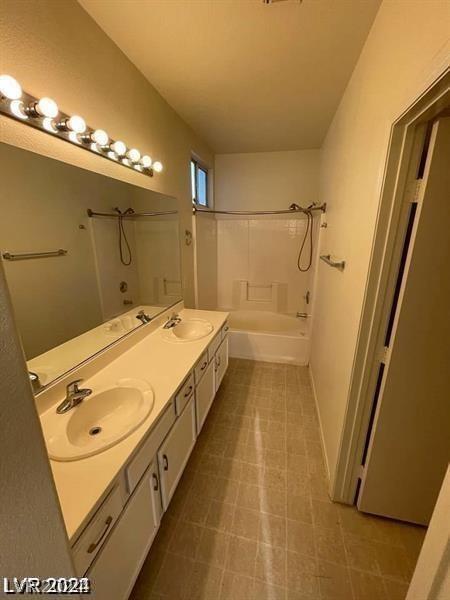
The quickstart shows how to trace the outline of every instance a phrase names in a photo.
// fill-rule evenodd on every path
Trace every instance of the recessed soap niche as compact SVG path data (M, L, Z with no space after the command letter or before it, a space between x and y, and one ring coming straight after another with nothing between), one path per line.
M262 283L254 283L244 280L233 281L233 308L245 310L264 310L279 313L283 313L287 312L287 296L288 284L280 282Z

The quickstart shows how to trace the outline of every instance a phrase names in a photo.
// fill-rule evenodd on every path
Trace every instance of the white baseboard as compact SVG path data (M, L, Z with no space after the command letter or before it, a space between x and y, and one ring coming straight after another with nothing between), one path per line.
M308 368L309 375L315 404L319 422L320 437L321 441L322 449L325 461L325 466L326 468L330 492L332 487L330 475L330 471L326 449L321 417L320 412L318 401L311 363L309 363Z

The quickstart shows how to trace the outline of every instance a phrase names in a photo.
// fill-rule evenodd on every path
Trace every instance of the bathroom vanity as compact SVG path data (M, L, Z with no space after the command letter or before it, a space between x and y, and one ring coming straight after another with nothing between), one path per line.
M227 369L228 359L227 313L184 309L179 312L181 323L172 329L164 329L163 324L173 311L168 311L155 322L147 324L148 333L136 343L128 340L128 349L82 383L83 387L92 389L92 396L85 400L86 404L95 399L96 392L123 380L132 381L138 379L148 381L154 396L153 407L144 422L126 437L112 446L84 458L59 460L50 460L71 546L76 575L89 577L96 599L125 600L130 593L145 558L157 532L162 516L167 509ZM198 321L209 322L211 331L199 339L180 339L175 333L176 327ZM42 421L57 409L54 403L41 414ZM45 438L49 446L50 433ZM70 410L76 412L80 405Z
M16 319L70 547L75 575L89 577L97 600L126 600L174 493L228 366L227 313L183 309L178 206L177 199L1 143L0 157L4 170L3 185L15 202L10 202L0 224L0 265L5 273Z

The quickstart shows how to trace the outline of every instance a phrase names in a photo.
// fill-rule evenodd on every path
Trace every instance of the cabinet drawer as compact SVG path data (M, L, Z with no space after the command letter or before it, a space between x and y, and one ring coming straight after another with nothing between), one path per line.
M73 559L77 576L83 576L87 570L107 538L121 512L123 507L120 487L116 486L110 493L89 523L74 546L73 551Z
M206 350L203 354L195 367L194 371L195 379L195 383L197 386L206 370L208 365L208 354Z
M217 350L218 349L221 342L221 333L219 330L219 332L210 344L208 348L208 359L210 363L212 361Z
M126 468L126 475L127 485L129 493L133 491L139 481L153 459L159 447L175 421L175 415L173 403L171 402L149 435L135 455Z
M111 535L99 554L87 575L91 580L93 596L96 600L126 600L129 596L140 569L159 526L159 508L155 506L152 479L153 469L150 469L144 476L119 519Z
M223 340L226 336L229 330L229 325L227 321L223 326L221 330L221 339Z
M175 411L177 416L181 415L193 392L194 388L194 376L192 372L185 381L180 389L176 395L175 400Z

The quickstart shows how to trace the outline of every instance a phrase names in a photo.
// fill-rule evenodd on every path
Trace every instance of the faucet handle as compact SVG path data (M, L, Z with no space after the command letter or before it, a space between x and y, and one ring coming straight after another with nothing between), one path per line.
M69 383L66 387L67 394L72 393L78 393L79 391L79 384L83 382L83 380L84 379L80 378Z

